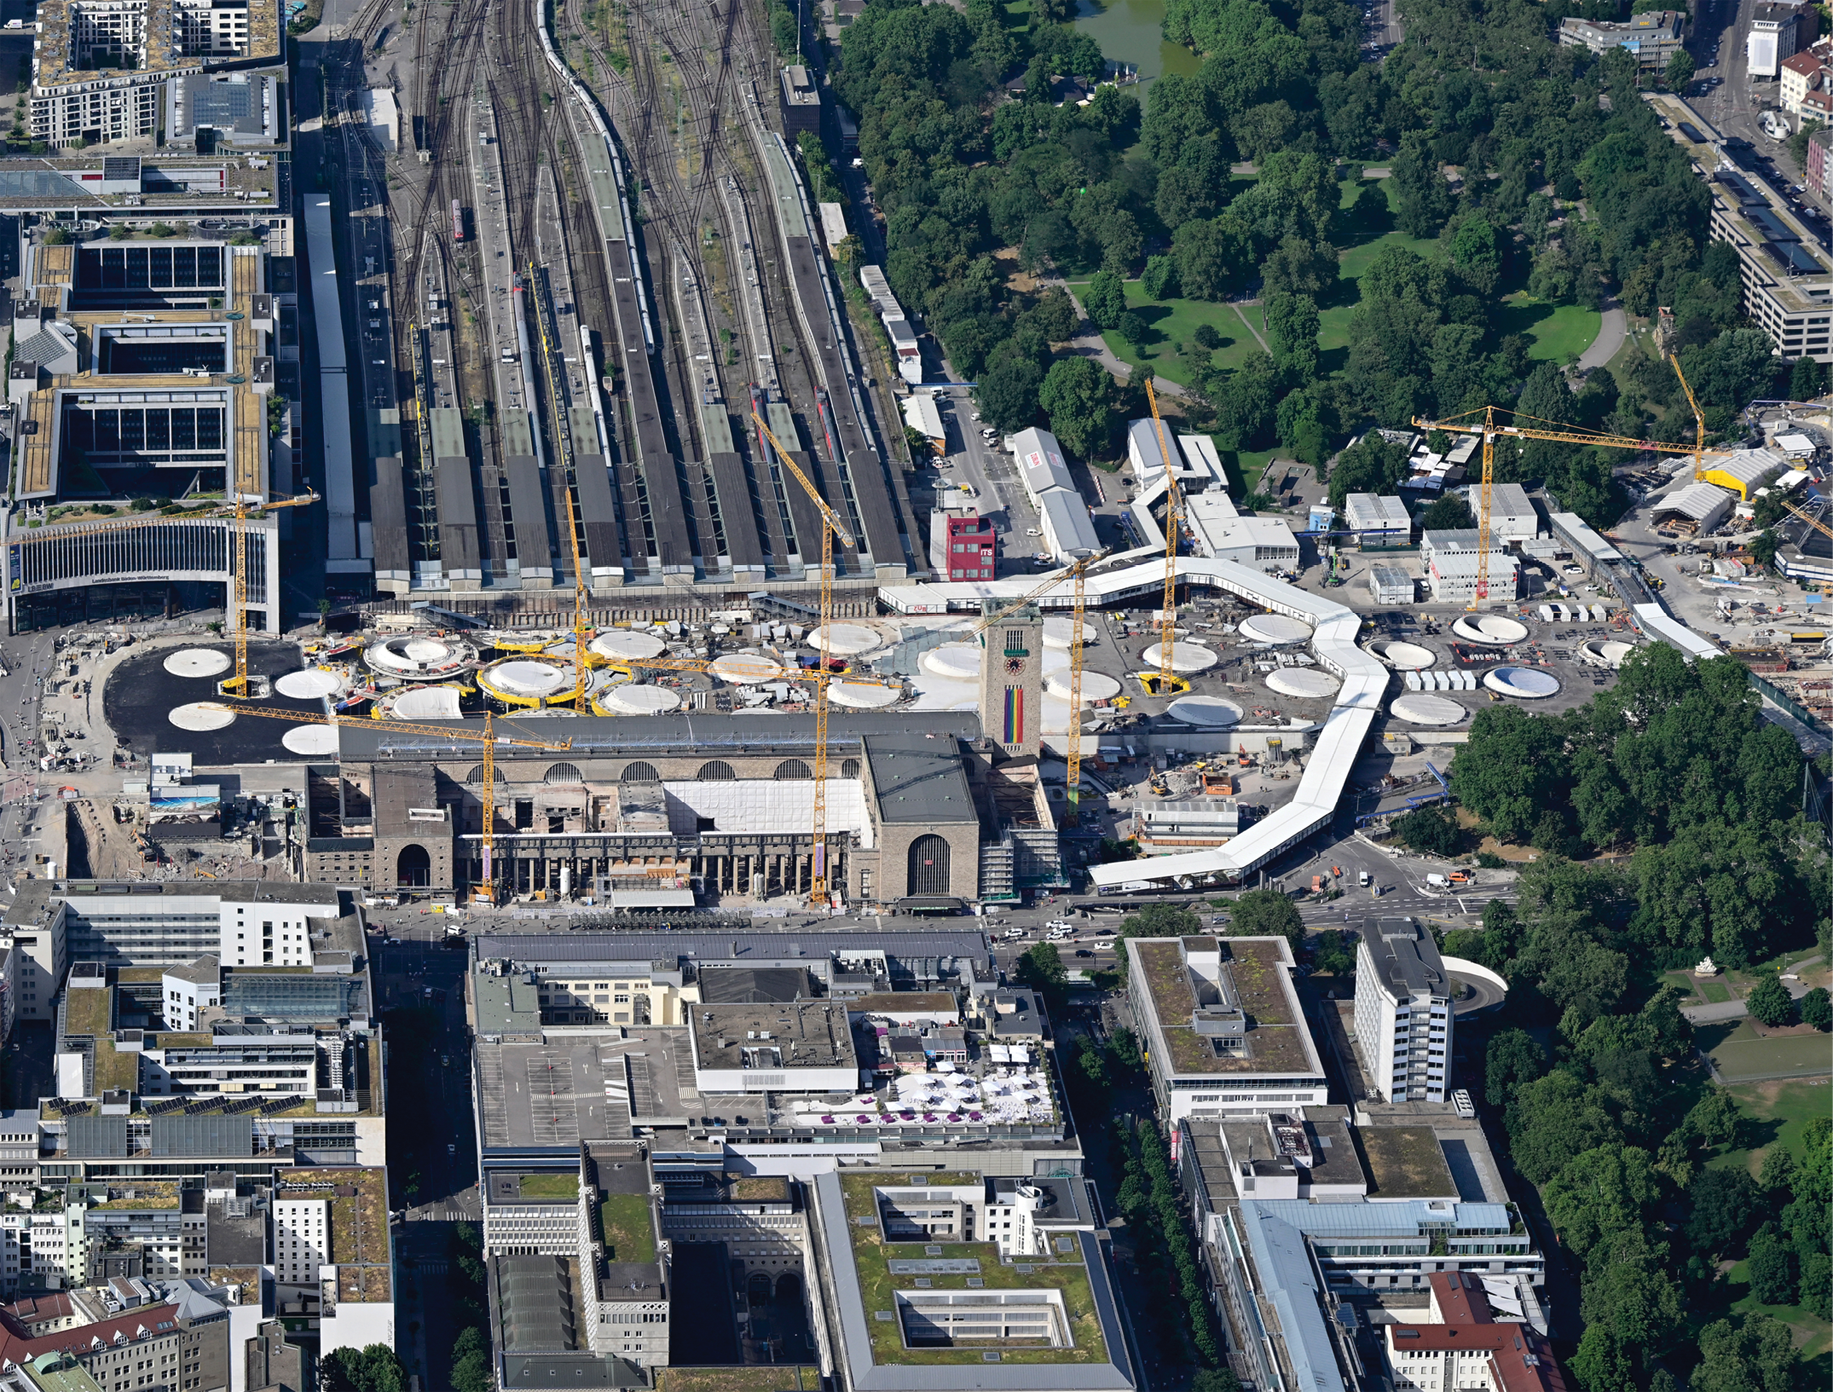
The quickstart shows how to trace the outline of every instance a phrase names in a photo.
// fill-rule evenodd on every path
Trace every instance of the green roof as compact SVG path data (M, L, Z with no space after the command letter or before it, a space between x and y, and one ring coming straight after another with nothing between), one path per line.
M985 1352L997 1349L1004 1364L1105 1364L1109 1358L1079 1242L1072 1254L1055 1253L1016 1263L1004 1262L993 1242L937 1244L886 1242L874 1190L907 1188L914 1177L893 1171L845 1173L839 1176L863 1304L869 1321L872 1361L880 1365L983 1365ZM890 1259L976 1260L979 1274L929 1275L927 1291L968 1290L970 1278L989 1290L1058 1290L1073 1343L1067 1348L1044 1347L1011 1340L936 1348L907 1348L900 1320L878 1320L877 1312L896 1310L896 1292L915 1278L891 1276ZM921 1177L936 1185L983 1182L981 1175L929 1175Z
M569 1202L577 1202L579 1181L577 1174L527 1174L520 1177L519 1189L521 1197L528 1199L551 1199Z
M646 1264L655 1262L657 1254L650 1200L646 1194L609 1194L601 1197L598 1208L607 1262L623 1264Z

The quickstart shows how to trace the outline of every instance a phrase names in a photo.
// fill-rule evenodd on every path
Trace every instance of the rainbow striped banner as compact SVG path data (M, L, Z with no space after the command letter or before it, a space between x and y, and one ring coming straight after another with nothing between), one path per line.
M1023 688L1019 686L1009 686L1005 689L1004 710L1004 734L1002 742L1008 745L1018 744L1024 742L1024 697Z

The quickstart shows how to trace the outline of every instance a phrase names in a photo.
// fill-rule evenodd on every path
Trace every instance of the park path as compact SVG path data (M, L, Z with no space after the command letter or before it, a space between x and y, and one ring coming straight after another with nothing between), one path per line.
M1119 359L1106 345L1104 339L1088 318L1084 308L1072 289L1060 275L1053 272L1038 276L1039 284L1061 288L1070 298L1079 316L1077 335L1067 342L1070 350L1079 356L1092 357L1111 374L1123 381L1131 380L1132 366ZM1154 388L1158 393L1173 397L1183 397L1188 394L1183 386L1167 378L1154 375Z
M1619 302L1613 298L1608 300L1603 310L1599 334L1591 345L1580 356L1578 366L1582 371L1605 366L1619 351L1627 335L1627 317Z

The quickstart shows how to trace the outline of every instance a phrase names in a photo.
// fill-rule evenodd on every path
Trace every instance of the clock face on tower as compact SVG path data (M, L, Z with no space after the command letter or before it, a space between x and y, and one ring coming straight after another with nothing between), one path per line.
M1024 659L1017 657L1007 658L1006 667L1008 672L1015 674L1021 673L1024 668Z

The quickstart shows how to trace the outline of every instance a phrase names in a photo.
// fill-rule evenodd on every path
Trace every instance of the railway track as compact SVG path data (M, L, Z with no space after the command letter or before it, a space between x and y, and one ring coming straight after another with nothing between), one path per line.
M734 113L757 75L775 72L769 48L737 0L716 0L705 9L640 2L629 9L632 63L627 78L609 83L609 95L627 137L632 161L647 184L645 210L683 246L701 246L704 232L715 227L735 256L743 245L748 221L766 322L761 328L747 315L733 315L732 329L747 345L744 363L773 362L776 393L789 405L803 439L819 443L825 438L816 407L818 382L812 367L815 352L794 309L794 289L778 242L767 182L756 207L751 186L764 155L753 147L742 161L726 144ZM769 480L777 468L748 431L739 431L738 448L750 459L754 512L771 512ZM859 528L857 504L830 460L815 470L825 496ZM689 400L697 372L676 354L672 375ZM731 180L743 218L713 194L717 180ZM744 403L754 382L725 381L726 399ZM815 543L785 527L789 548L807 557ZM684 177L680 168L683 150L697 151L700 162ZM574 33L592 53L604 55L595 38L574 27ZM671 103L665 68L679 85L679 98ZM672 106L678 114L672 131L660 119ZM842 570L860 565L837 556ZM712 21L712 41L703 21Z

